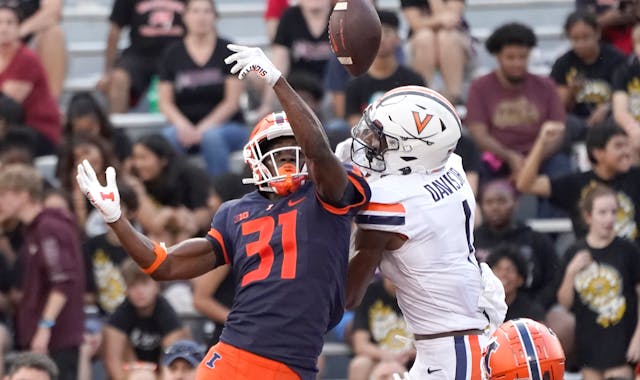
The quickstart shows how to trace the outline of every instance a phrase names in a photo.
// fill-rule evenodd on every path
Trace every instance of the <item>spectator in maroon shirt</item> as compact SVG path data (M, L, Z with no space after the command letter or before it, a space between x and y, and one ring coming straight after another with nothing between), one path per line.
M527 71L528 60L531 49L536 45L536 36L529 27L516 23L510 23L502 26L495 30L486 42L486 49L496 57L499 66L492 72L472 81L468 96L466 123L474 140L483 152L486 179L510 176L515 177L522 167L526 154L530 151L539 132L544 125L550 123L558 124L564 127L565 111L556 91L554 83L548 78L535 75ZM549 144L545 157L547 161L543 170L552 176L564 173L570 166L568 155L558 154L563 141L561 134L558 139Z
M43 181L35 169L25 165L16 164L3 167L0 173L0 221L13 219L18 220L24 225L24 239L18 252L19 286L23 297L16 306L15 327L17 349L44 353L48 353L56 363L60 371L60 380L76 380L78 361L78 350L83 338L84 315L83 311L84 269L78 231L72 215L68 212L60 209L46 209L43 205Z
M41 62L37 55L21 43L19 32L19 11L5 2L0 5L0 91L2 95L10 98L22 105L25 124L35 130L37 135L36 155L46 155L54 152L54 147L60 143L61 135L61 126L60 113L56 102L50 91L49 84Z

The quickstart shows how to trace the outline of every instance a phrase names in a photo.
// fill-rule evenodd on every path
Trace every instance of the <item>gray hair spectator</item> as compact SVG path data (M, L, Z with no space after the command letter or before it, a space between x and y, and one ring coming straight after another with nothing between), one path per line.
M8 370L5 380L57 380L59 373L58 369L54 361L46 355L32 352L25 352L23 353L18 353L8 358Z

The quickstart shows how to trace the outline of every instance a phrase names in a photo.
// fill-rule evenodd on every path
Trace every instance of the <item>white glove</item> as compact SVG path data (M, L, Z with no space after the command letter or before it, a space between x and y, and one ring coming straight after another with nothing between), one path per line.
M231 73L235 74L239 72L238 79L244 79L249 72L254 71L258 74L257 75L267 81L272 88L281 76L281 73L266 56L262 50L262 49L255 47L249 47L231 44L227 44L227 48L235 53L225 59L225 64L237 63L231 68Z
M113 167L106 168L106 186L102 186L97 178L94 170L87 160L78 165L76 179L81 190L89 200L100 212L107 223L112 223L118 220L121 216L120 201L120 197L116 182L116 173Z

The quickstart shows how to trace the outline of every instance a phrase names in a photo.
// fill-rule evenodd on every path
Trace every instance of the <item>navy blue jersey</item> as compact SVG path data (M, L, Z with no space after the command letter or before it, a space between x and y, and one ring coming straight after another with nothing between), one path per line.
M352 218L370 197L369 186L356 168L348 171L349 184L342 207L331 206L320 199L312 182L308 181L292 195L273 201L269 200L256 191L236 200L224 203L214 217L208 236L220 261L230 263L236 286L236 295L220 340L236 347L286 364L298 373L302 379L315 379L317 358L321 352L324 334L341 320L344 308L346 275Z

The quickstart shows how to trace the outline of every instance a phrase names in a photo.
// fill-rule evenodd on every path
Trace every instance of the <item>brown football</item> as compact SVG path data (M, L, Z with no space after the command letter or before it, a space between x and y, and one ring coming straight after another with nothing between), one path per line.
M379 18L371 0L338 0L334 7L329 20L329 34L331 46L339 61L352 75L357 76L366 72L372 63L378 51L381 38L381 26Z

